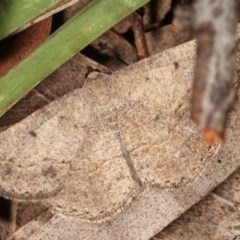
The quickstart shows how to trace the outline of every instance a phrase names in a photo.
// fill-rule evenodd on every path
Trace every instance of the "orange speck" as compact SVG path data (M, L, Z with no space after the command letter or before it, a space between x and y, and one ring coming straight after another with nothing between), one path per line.
M213 144L218 141L222 141L224 140L222 134L221 134L218 132L214 130L208 129L209 130L204 130L203 135L206 142L211 145L212 144Z

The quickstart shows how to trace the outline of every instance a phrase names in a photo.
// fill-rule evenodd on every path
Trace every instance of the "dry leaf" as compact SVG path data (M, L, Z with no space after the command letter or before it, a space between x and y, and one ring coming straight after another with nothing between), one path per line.
M7 238L7 240L26 240L33 235L33 233L41 229L41 227L51 219L52 215L49 211L43 211L39 216L34 219L30 221L25 225L21 228L16 231L11 237Z
M23 60L29 55L48 37L50 33L52 22L52 16L30 27L24 31L13 36L9 38L5 39L0 42L0 49L1 53L0 60L0 77L4 76L9 70L16 66L19 62Z
M239 227L239 223L240 211L232 204L222 199L218 196L214 194L210 194L202 201L188 211L182 216L158 235L151 240L170 240L174 239L181 240L188 240L195 239L193 240L208 239L214 240L221 239L227 239L225 240L235 239L240 234Z
M135 47L134 47L124 38L120 35L111 30L109 30L102 35L90 44L89 48L95 51L91 54L96 60L98 58L100 63L104 64L106 66L111 70L113 71L118 70L137 61L138 59L137 53ZM89 52L86 48L83 52Z
M163 51L169 48L176 46L193 39L193 37L190 32L186 30L180 29L171 24L160 28L153 32L147 32L146 37L149 49L150 54L152 54Z
M240 213L239 208L239 194L240 184L239 180L240 176L240 169L231 176L212 193L211 193L199 203L193 207L172 223L165 229L153 238L152 240L169 240L176 239L180 240L191 239L238 239L239 235L240 235L239 222Z

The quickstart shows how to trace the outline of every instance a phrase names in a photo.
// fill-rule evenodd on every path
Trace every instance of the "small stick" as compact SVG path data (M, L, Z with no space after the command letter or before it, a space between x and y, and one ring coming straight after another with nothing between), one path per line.
M143 20L142 16L138 13L137 12L133 13L133 25L132 27L134 35L136 48L138 53L139 58L141 59L145 58L149 56L149 52L145 36Z
M191 116L199 125L207 142L211 144L217 140L223 140L228 113L234 100L233 83L234 51L235 45L235 35L237 22L236 5L235 1L221 0L216 1L208 0L196 0L193 5L193 21L192 26L197 38L197 55L193 88Z

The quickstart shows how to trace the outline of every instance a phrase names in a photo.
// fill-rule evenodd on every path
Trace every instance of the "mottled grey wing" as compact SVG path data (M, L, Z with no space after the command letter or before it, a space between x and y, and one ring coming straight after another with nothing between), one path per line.
M131 66L111 76L100 75L97 79L87 83L83 89L77 90L51 104L43 110L39 111L1 134L0 153L1 158L0 167L0 191L5 197L30 199L35 198L46 198L45 203L52 207L53 212L74 216L91 221L102 221L110 218L128 206L134 198L148 186L162 188L181 186L194 180L201 172L210 158L215 154L215 147L209 148L202 140L195 126L189 119L189 103L195 46L192 41L177 49L172 49L156 55Z

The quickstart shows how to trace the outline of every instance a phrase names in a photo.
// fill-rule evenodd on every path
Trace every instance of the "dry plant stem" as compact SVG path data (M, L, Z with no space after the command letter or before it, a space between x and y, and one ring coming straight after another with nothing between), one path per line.
M196 0L193 5L193 11L194 17L193 24L193 28L196 33L198 46L197 49L197 55L193 88L191 116L199 125L204 134L207 142L211 143L219 139L223 139L227 116L229 110L234 99L234 95L232 86L233 82L233 67L235 40L234 36L235 34L237 21L236 10L236 5L235 1L221 0L217 1L207 0Z
M149 56L149 52L147 44L144 30L143 19L137 12L133 13L133 30L135 41L135 43L139 58L141 59L145 58Z

